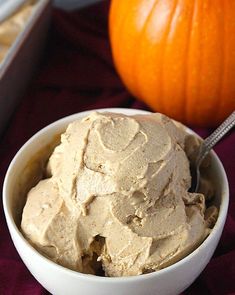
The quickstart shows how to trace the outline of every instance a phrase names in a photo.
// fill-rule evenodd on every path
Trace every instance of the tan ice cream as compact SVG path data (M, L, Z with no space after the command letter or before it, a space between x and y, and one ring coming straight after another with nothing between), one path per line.
M86 118L71 123L61 138L61 144L56 147L49 160L46 179L40 181L29 193L23 212L21 227L25 236L40 252L63 266L86 273L95 273L101 263L106 276L125 276L142 274L166 267L187 255L199 245L207 235L216 215L215 207L208 209L205 220L205 197L201 194L188 193L191 181L188 158L184 150L186 135L185 131L174 124L172 120L160 114L128 116L108 113L93 113Z

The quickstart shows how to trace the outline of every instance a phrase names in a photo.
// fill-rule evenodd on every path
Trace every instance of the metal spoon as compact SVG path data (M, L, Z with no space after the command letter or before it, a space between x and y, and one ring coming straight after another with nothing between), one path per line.
M191 170L192 180L192 184L190 190L190 192L198 192L200 180L200 166L202 162L206 156L210 151L224 136L234 125L235 127L235 111L233 111L231 115L216 129L213 133L202 142L199 148L199 152L196 160L195 165L192 165Z

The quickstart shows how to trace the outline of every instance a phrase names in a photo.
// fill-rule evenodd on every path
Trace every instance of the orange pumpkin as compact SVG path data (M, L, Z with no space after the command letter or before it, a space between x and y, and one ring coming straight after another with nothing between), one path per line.
M164 113L171 117L188 124L204 126L215 126L235 109L235 0L229 0L112 0L111 4L109 24L111 45L114 61L117 69L125 84L132 94L146 102L153 110Z

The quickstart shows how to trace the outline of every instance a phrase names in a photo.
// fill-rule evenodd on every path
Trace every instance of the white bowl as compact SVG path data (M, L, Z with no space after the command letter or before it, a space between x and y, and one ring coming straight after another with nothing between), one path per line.
M19 197L20 180L25 172L25 168L30 159L34 158L37 153L44 147L50 144L55 136L63 132L68 124L76 119L86 116L91 111L87 111L66 117L46 127L33 136L18 152L12 161L8 169L5 179L3 189L3 201L5 214L10 233L15 246L22 259L27 267L36 279L51 293L57 295L62 295L66 294L71 295L83 294L90 295L157 295L178 294L188 287L197 277L205 267L212 256L220 238L226 218L229 200L229 192L227 178L223 167L220 161L214 152L212 152L211 176L216 180L216 203L219 208L219 214L218 219L211 233L199 247L188 256L176 263L164 269L151 273L138 276L129 277L111 278L101 277L79 273L65 268L49 260L36 251L25 239L18 228L20 215L22 211L23 204L25 200ZM130 109L118 109L101 109L97 111L103 111L120 112L128 115L149 113L145 111Z

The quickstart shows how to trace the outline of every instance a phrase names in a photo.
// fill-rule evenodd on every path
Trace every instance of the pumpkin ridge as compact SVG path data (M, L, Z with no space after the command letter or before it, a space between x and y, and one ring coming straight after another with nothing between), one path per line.
M142 31L142 26L140 30L137 34L136 30L134 36L135 40L132 45L133 50L133 54L129 60L129 64L130 68L128 78L129 76L129 82L127 81L126 83L125 79L123 80L124 84L129 84L129 91L130 91L132 95L139 97L139 90L136 82L135 75L133 75L133 71L132 69L135 64L135 61L136 55L138 59L138 55L139 51L135 49L138 48L139 36L140 35ZM121 25L120 31L121 35L125 36L125 28L128 24L128 23L131 19L132 15L127 9L128 12L126 17L123 21ZM118 50L116 56L118 56L125 55L125 51L122 55L121 52L123 49L123 42L122 39L119 43ZM116 67L119 68L119 72L121 73L122 72L125 65L121 64L120 65ZM146 19L148 18L149 14L148 12L146 16L147 17L144 17L142 21L145 26ZM136 0L132 0L132 3L130 3L130 7L134 6ZM152 7L156 4L154 0L151 6ZM129 13L130 13L130 17L129 18Z
M217 108L215 108L214 120L217 122L219 120L220 112L220 108L221 104L224 85L224 73L225 69L224 64L226 61L225 55L226 53L224 44L226 44L226 33L225 26L226 12L225 5L226 1L222 1L222 12L223 10L221 22L222 31L221 29L223 38L221 44L221 56L222 54L221 61L220 66L221 66L219 83L220 83L219 87L219 91L217 103Z
M196 47L196 52L200 52L201 50L201 33L200 26L196 26L197 23L200 23L201 19L201 0L195 0L194 4L194 9L192 19L191 37L193 32L195 33L191 42L193 43L188 57L189 57L188 63L190 63L190 66L192 71L188 77L188 91L187 95L188 99L186 103L185 110L186 108L186 121L190 123L190 119L196 117L195 114L195 109L192 108L192 106L196 106L201 103L199 93L199 80L201 65L201 54L196 54L196 57L195 54L195 49ZM191 62L193 62L193 66L192 67Z
M195 15L194 16L195 12L196 1L198 0L194 0L194 2L193 6L191 10L190 17L189 16L190 21L188 27L188 33L186 39L188 41L186 45L185 54L185 70L184 89L184 102L182 107L183 109L183 113L184 121L187 122L188 122L187 117L187 107L188 101L187 96L188 90L187 92L188 85L189 67L189 57L191 50L192 36L192 32L193 22Z
M125 27L125 25L124 27L126 20L127 22L128 17L127 17L129 13L128 9L127 8L124 14L123 12L123 16L121 21L120 19L119 26L119 30L116 31L119 32L119 38L122 38L120 37L125 35L121 33ZM120 51L122 47L122 42L119 41L118 43L116 42L115 41L116 47L115 45L116 54L114 55L118 56L120 55ZM114 36L114 38L117 38L117 36Z
M138 37L136 41L136 45L141 44L141 38L145 32L145 31L150 20L153 14L154 10L159 2L159 0L158 0L153 3L153 4L149 14L148 15L145 21L144 25L142 29L139 33ZM140 84L143 83L139 81L138 76L138 71L136 71L136 63L132 63L132 74L135 79L136 87L136 92L137 92L139 97L142 97L141 88ZM134 59L135 61L137 57L138 59L138 56L137 56L139 52L140 51L136 50L134 55Z
M202 25L198 26L198 34L199 36L198 41L199 39L198 49L200 53L198 57L198 62L199 66L198 68L199 70L197 80L197 85L198 101L196 101L192 104L195 106L197 106L193 111L193 113L191 109L191 116L194 116L195 113L195 118L200 118L200 112L201 114L200 106L204 101L201 97L201 79L202 75L200 73L203 68L202 62L203 60L203 53L202 36L203 18L203 1L199 0L198 3L202 5L198 5L198 23ZM196 119L197 121L196 123L198 124L198 119Z
M159 82L160 87L159 94L160 92L159 99L160 100L161 100L162 109L161 112L166 113L165 111L166 109L164 101L162 98L164 93L164 81L163 77L164 65L165 56L167 44L167 40L168 40L171 29L172 21L174 17L176 10L177 5L179 0L175 0L171 14L169 18L169 21L167 26L165 35L163 39L163 46L162 46L164 49L162 53L162 61L160 65L160 84Z
M220 23L221 16L221 12L220 7L217 0L215 4L211 0L203 1L202 11L201 30L201 44L202 46L200 51L201 61L201 73L199 83L199 99L203 102L199 105L198 105L195 111L197 119L197 123L201 122L200 121L209 126L214 119L216 114L216 110L219 98L219 93L221 63L221 59L222 55L220 42L219 40L221 32ZM203 28L208 28L204 31Z
M227 116L235 109L235 85L234 81L235 71L235 33L234 35L235 29L235 20L234 16L235 6L235 1L226 1L225 10L226 10L225 35L225 39L227 42L225 45L225 56L224 73L223 98L220 102L219 118L220 122Z
M141 38L143 35L146 29L148 23L150 19L153 14L154 9L158 3L160 1L158 0L154 2L150 11L146 19L145 20L144 24L136 39L136 48L138 48L138 44L141 44ZM142 98L141 88L138 73L136 70L137 63L135 62L133 62L131 72L132 70L132 77L133 75L135 82L136 92L140 98L141 96ZM133 54L133 60L137 60L138 58L139 50L135 50L135 54Z

